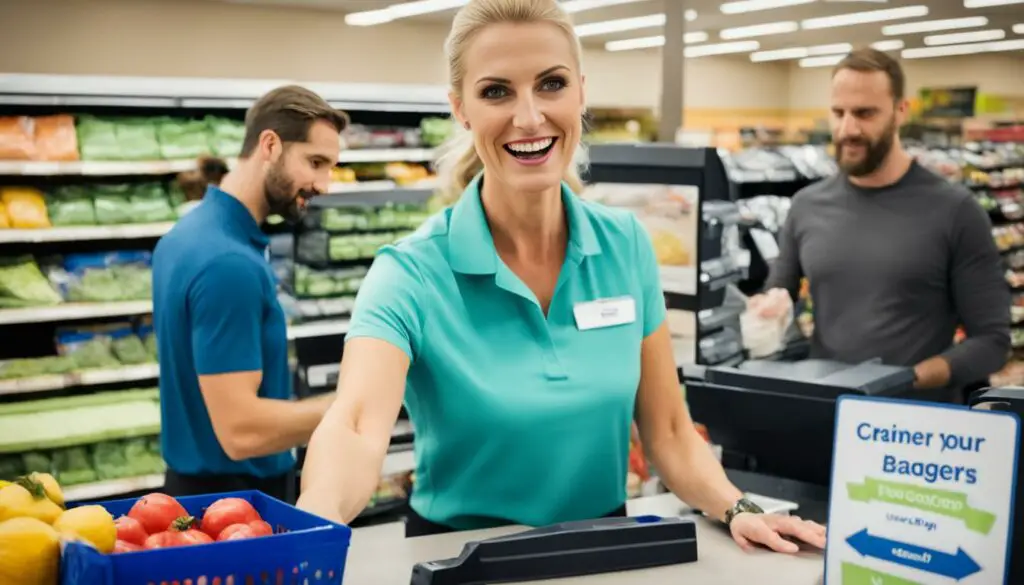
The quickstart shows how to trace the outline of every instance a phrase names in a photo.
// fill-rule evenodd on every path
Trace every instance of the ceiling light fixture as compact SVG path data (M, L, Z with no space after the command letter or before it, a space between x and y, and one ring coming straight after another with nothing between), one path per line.
M923 40L925 45L930 46L936 46L988 41L993 41L1005 39L1005 31L998 29L991 30L977 31L926 36Z
M975 8L999 6L1018 4L1024 3L1024 0L964 0L964 8Z
M345 24L352 26L373 26L387 23L395 20L460 8L467 4L470 0L415 0L391 5L378 9L350 13L345 16ZM561 3L564 10L571 13L624 4L643 2L648 0L568 0Z
M935 20L907 23L883 26L882 31L883 35L890 36L947 30L981 27L988 25L989 20L985 17L968 17L962 18Z
M833 66L839 63L846 55L831 55L829 56L824 56L810 57L802 59L798 62L799 66L803 68L818 67L824 67Z
M662 14L653 14L645 16L617 19L583 24L575 26L575 31L578 37L584 37L649 28L664 26L666 22L666 16L663 12Z
M737 14L801 5L813 3L818 0L740 0L722 3L719 10L724 14Z
M885 40L876 42L871 44L871 47L879 51L887 52L892 51L897 51L903 49L905 45L904 41L895 39L890 40Z
M1024 39L1009 40L958 45L948 45L906 49L901 53L901 57L907 59L954 56L993 52L1024 50Z
M696 10L691 9L687 9L684 13L684 17L686 21L690 22L694 21L698 18L698 14Z
M701 45L694 47L686 47L683 54L687 57L696 57L708 55L753 51L759 50L759 44L755 41L744 41L746 42L725 43L709 45ZM650 36L646 37L610 41L605 43L605 50L613 52L664 47L665 36ZM684 43L698 43L707 40L707 34L702 32L696 32L684 34Z
M819 55L831 55L840 54L844 55L853 50L853 46L848 43L836 43L838 44L821 45L806 47L794 47L775 50L761 51L751 53L750 58L752 62L760 62L780 60L799 59Z
M782 21L756 25L722 29L719 33L720 38L727 40L791 33L799 30L799 24L794 21Z
M708 56L740 53L756 51L760 49L760 45L758 41L741 41L713 44L693 46L684 48L684 56L688 58L692 58Z
M887 21L923 17L928 15L929 11L928 7L923 5L916 5L902 7L861 12L825 17L806 19L801 22L802 28L810 30L838 27Z
M1020 23L1022 24L1017 24L1013 25L1012 30L1015 34L1024 34L1024 23Z

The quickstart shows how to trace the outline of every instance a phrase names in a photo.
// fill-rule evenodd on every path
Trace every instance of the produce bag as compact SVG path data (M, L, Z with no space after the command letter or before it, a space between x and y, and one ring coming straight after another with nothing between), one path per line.
M194 159L211 151L208 136L208 124L202 120L181 120L169 119L162 119L157 127L157 134L161 153L163 158L171 160L178 159Z
M751 358L757 359L767 357L781 351L785 344L786 333L794 319L793 304L788 292L782 289L773 289L764 294L753 297L748 302L746 311L740 316L740 322L744 347L748 350Z
M0 190L0 201L4 205L11 227L23 229L40 229L52 227L47 211L45 198L42 192L37 189L25 187L5 187Z
M131 214L130 185L104 185L96 188L93 193L96 218L97 225L111 225L131 223Z
M65 257L63 268L66 274L64 288L65 297L75 302L111 302L150 299L152 295L150 256L148 252L121 251L108 253L90 254L73 254Z
M121 160L157 160L161 158L161 146L158 139L158 128L154 121L144 118L119 119L116 128L116 133L120 149Z
M176 219L177 215L172 207L162 184L154 182L136 185L130 192L127 214L131 223L146 223L169 222Z
M0 117L0 160L29 160L34 158L36 153L34 140L35 128L35 123L33 118L26 116L15 116L13 117Z
M451 136L454 130L454 123L452 119L444 118L428 117L421 120L420 127L420 131L421 140L426 147L436 147L441 145Z
M94 202L87 188L80 186L63 186L54 190L47 199L47 207L51 223L55 226L83 226L96 224L96 214Z
M113 121L90 116L80 116L77 120L77 130L80 154L81 159L89 161L122 160L122 149L118 139L117 124Z
M131 365L146 363L150 361L150 355L141 339L129 330L127 333L119 333L112 336L112 341L111 348L114 355L122 364Z
M28 255L14 258L0 260L0 306L42 306L59 304L62 300L60 294L52 287L34 259Z
M245 134L244 122L212 116L207 116L204 120L207 125L209 145L213 154L220 157L236 157L240 155Z
M370 226L372 214L368 209L357 207L332 207L323 209L320 218L320 227L325 230L333 232L338 232L364 230Z
M35 118L35 159L50 161L75 161L79 159L77 136L74 119L71 115L61 114L63 115L44 116Z
M52 471L52 462L48 454L41 451L28 451L21 454L23 467L26 473L37 472L44 473L48 473Z
M66 486L95 482L98 478L96 471L92 468L92 458L86 446L78 446L55 450L51 453L53 470L59 482Z
M27 358L15 359L0 361L0 380L18 379L29 378L43 375L43 364L38 360Z

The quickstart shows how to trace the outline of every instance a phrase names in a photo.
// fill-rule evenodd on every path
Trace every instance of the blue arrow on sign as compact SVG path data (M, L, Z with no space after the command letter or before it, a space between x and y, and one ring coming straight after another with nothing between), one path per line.
M954 555L948 553L872 535L866 528L846 538L847 543L862 556L875 558L958 580L974 574L981 570L981 566L960 547Z

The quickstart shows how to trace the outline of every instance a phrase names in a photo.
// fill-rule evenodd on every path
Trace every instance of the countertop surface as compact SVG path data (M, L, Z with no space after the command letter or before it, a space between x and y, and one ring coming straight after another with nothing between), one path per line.
M753 583L760 585L821 585L824 567L822 553L815 548L791 556L763 550L745 552L736 545L723 526L697 517L698 558L696 562L658 568L575 578L532 582L538 585L629 585L657 584L742 585ZM355 529L345 571L344 585L409 585L412 569L416 563L457 557L466 542L518 532L525 528L513 527L406 539L401 522ZM688 508L671 494L630 500L626 507L630 516L651 514L669 517L688 514Z

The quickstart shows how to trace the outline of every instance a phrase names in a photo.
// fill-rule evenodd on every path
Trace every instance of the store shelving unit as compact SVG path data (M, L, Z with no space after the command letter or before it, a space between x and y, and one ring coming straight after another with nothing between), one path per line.
M289 82L285 80L255 80L42 75L0 75L0 116L42 116L56 114L100 116L107 119L157 117L198 120L210 115L240 121L246 109L264 92ZM343 168L402 163L428 165L435 155L431 144L416 140L421 119L445 117L449 108L446 88L438 86L355 84L305 84L334 106L347 111L363 137L346 136L338 163ZM144 317L153 311L149 300L102 303L62 303L50 305L0 309L0 368L3 360L52 354L55 329L71 324L90 326ZM127 184L171 180L175 174L197 168L195 158L160 160L0 160L0 186L26 186L48 191L58 185L94 185L112 182ZM0 258L21 255L47 256L82 251L151 250L158 239L173 227L173 221L141 224L67 226L39 229L0 229ZM157 384L158 368L154 363L134 366L0 380L0 403ZM294 314L287 336L299 347L318 346L336 348L331 360L336 365L348 326L347 315L341 313L310 320ZM331 185L332 197L355 198L381 205L396 197L401 200L406 189L398 188L402 179L383 176L352 182L351 177ZM68 499L85 500L159 488L163 477L150 475L68 487ZM387 469L408 472L411 468L403 446L402 454L388 458ZM395 443L410 443L409 429L401 427ZM429 180L416 184L421 198L430 192ZM278 237L291 238L288 230ZM226 157L230 167L236 161Z

